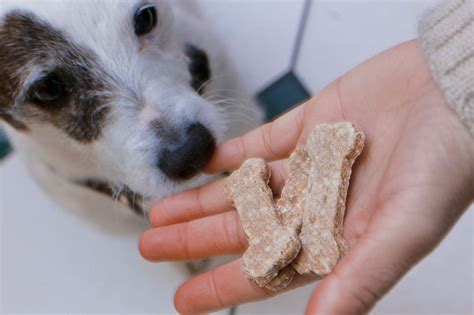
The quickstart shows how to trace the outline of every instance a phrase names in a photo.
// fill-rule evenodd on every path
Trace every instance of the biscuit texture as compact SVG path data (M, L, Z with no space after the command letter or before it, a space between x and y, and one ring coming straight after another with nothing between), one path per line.
M347 244L342 235L343 223L347 193L353 163L363 150L365 137L361 130L355 125L349 122L333 124L318 124L309 135L305 148L311 160L308 175L308 183L302 197L303 209L302 226L299 237L303 245L298 256L292 264L299 274L313 274L319 276L324 276L331 272L335 265L347 250Z
M233 202L238 212L244 230L249 240L249 246L242 258L242 269L245 275L262 286L268 283L277 275L280 270L293 261L300 249L301 245L297 233L292 229L282 225L276 213L272 192L268 186L270 171L266 162L262 159L249 159L243 163L240 169L236 171L226 180L225 193Z
M268 186L270 171L266 162L258 158L249 159L226 180L225 191L227 198L232 200L239 214L245 232L249 239L249 247L242 257L242 269L245 275L261 286L271 291L282 290L290 284L296 274L324 277L331 272L336 264L348 249L347 244L342 235L343 223L347 193L353 164L363 149L365 137L361 130L354 124L348 121L334 124L318 124L309 135L306 144L298 147L290 156L288 164L288 178L279 199L275 203L272 192Z

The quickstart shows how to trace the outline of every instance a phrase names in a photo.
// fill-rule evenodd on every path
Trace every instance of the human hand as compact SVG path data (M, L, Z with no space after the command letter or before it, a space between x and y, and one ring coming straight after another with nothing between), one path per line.
M280 192L286 177L286 159L296 146L303 142L316 123L350 121L359 125L366 135L365 149L355 164L349 189L344 227L344 235L351 249L315 290L307 308L307 314L357 314L368 311L406 272L437 245L474 198L474 146L471 138L456 116L450 110L432 79L417 41L412 41L391 49L367 61L338 79L309 101L277 119L241 137L230 140L220 145L207 170L212 173L236 169L248 157L261 157L272 162L272 188L276 195ZM189 260L228 254L240 254L247 248L247 240L235 211L223 195L223 179L206 186L188 191L158 203L151 211L150 218L154 228L145 232L140 240L140 251L145 258L152 261ZM272 295L245 278L241 271L239 259L209 272L197 276L183 284L177 291L175 297L176 308L183 313L207 312L268 297ZM290 289L310 280L298 276Z

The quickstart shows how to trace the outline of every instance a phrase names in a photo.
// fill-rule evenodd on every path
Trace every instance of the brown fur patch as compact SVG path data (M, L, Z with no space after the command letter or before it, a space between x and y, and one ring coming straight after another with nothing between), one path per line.
M110 93L106 79L107 75L100 67L93 52L67 40L65 35L61 32L32 14L14 11L6 15L0 26L0 116L16 128L25 130L30 123L50 123L76 140L83 143L90 142L99 138L105 123L109 108L103 105L107 103ZM28 97L32 84L28 87L25 82L30 74L31 68L40 69L43 76L54 73L64 85L64 94L60 101L52 104L39 104Z

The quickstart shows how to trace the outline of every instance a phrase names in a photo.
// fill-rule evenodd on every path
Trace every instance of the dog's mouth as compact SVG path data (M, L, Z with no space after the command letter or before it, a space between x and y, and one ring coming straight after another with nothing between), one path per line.
M144 215L144 204L150 199L142 195L131 190L128 186L122 185L115 185L108 182L96 179L84 179L82 180L77 180L75 181L77 184L89 189L96 191L98 193L109 196L109 197L134 211L137 215Z

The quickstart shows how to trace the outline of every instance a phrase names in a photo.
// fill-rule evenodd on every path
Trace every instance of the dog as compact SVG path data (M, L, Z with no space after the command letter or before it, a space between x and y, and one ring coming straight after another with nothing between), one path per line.
M259 107L242 90L232 65L227 61L224 50L189 5L189 1L167 0L3 0L0 4L0 117L14 146L23 156L36 181L59 204L88 219L99 217L110 226L111 211L129 217L145 213L154 202L185 190L204 184L215 178L202 172L219 142L241 134L259 125L263 120Z

